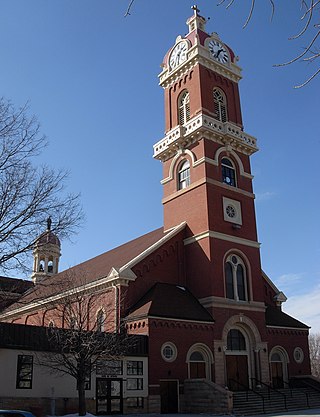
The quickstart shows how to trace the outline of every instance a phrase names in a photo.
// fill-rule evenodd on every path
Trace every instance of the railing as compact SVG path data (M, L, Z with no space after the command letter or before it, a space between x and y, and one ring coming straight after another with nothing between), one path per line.
M242 387L245 388L246 396L246 401L248 402L249 397L248 396L250 391L254 393L259 396L262 400L262 405L263 413L265 413L265 400L263 395L259 392L255 390L250 388L246 385L243 384L236 380L232 379L228 379L228 383L231 382L236 383L237 385Z
M225 122L222 122L214 118L201 113L194 117L182 126L178 125L169 131L164 138L157 142L154 146L154 158L165 152L174 145L176 145L180 142L184 142L186 139L191 138L193 134L201 128L207 131L218 134L218 136L226 136L231 137L232 141L246 147L252 153L258 150L257 145L257 139L243 131L242 128L229 121Z
M284 407L286 411L287 409L287 397L285 394L278 390L265 383L261 381L256 378L251 378L251 381L253 381L257 383L262 386L266 387L268 390L268 398L270 401L270 392L275 392L279 394L283 397L284 401Z
M313 384L309 382L304 379L299 380L299 382L307 388L311 388L316 391L319 392L320 392L320 388L314 384ZM302 392L306 397L306 399L307 407L310 408L310 403L309 399L310 397L308 392L306 392L299 390L299 392ZM298 390L298 388L294 388L297 390ZM290 386L288 383L287 384Z
M297 392L297 391L304 395L305 395L306 399L306 405L309 409L310 408L309 395L309 393L298 389L298 387L294 387L295 391ZM293 396L292 393L292 388L288 382L286 381L284 381L284 384L289 388L291 393L291 397ZM312 384L308 384L307 381L301 381L303 385L309 386L309 387L313 388Z

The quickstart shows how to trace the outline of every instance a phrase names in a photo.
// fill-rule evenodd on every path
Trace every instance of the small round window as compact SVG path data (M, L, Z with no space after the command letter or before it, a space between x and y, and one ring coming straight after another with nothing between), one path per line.
M226 213L229 218L233 218L235 217L237 213L236 214L236 210L232 205L228 205L226 208Z
M297 363L302 363L304 358L304 354L302 349L300 347L296 347L294 350L294 358Z
M172 362L176 359L177 355L177 350L176 346L172 343L171 342L167 342L163 344L161 348L161 354L163 359L168 362Z

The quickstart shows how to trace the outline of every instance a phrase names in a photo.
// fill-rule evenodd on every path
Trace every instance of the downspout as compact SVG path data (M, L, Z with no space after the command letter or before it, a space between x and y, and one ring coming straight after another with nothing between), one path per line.
M119 317L120 313L119 310L120 306L119 299L119 287L115 285L114 286L115 295L114 293L115 300L114 315L115 315L114 319L115 331L117 333L119 333L120 329Z

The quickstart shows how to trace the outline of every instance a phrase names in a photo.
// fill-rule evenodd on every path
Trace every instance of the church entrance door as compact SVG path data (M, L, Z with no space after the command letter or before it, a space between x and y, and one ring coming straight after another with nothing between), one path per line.
M160 381L160 386L161 408L161 413L165 414L170 413L178 413L178 381L176 380L167 380L163 381Z
M96 381L96 415L115 414L123 414L123 392L122 379L116 378L118 379L104 378L98 378Z
M284 388L283 369L283 366L282 362L271 362L272 385L274 389L283 388Z
M247 389L249 387L248 364L247 355L226 355L226 364L227 376L228 388L232 391L239 391Z

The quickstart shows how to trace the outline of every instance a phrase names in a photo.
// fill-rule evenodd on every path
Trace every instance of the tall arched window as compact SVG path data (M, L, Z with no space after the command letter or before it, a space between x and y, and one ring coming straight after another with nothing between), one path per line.
M189 119L190 121L190 100L189 93L188 91L184 91L179 97L178 102L178 116L179 124L181 125L185 124Z
M178 171L178 189L180 190L185 188L189 186L190 184L190 164L188 160L184 160L180 165Z
M213 93L214 107L214 111L218 120L222 122L226 122L227 120L227 104L226 99L224 93L220 90L216 88L214 88Z
M246 273L246 269L244 264L241 258L235 255L230 255L227 259L225 265L225 278L226 298L235 300L240 301L244 301L248 300L248 293Z
M235 169L232 162L228 158L224 158L221 160L222 178L223 183L236 187L236 174Z

